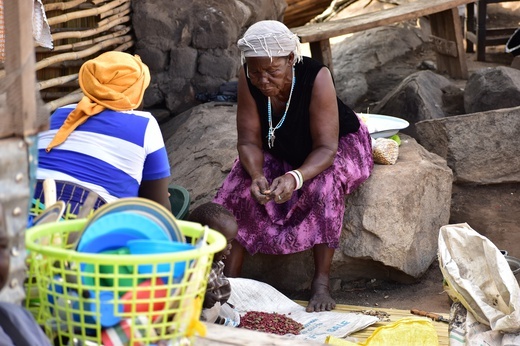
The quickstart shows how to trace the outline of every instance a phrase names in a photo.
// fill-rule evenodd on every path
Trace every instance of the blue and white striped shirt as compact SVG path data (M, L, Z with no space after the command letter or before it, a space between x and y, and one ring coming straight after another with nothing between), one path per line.
M37 179L51 178L76 183L92 190L109 202L118 198L138 196L138 192L141 181L161 179L170 176L170 168L163 138L157 121L150 112L136 111L126 111L122 112L107 110L89 118L85 123L79 126L72 132L64 143L54 148L48 154L45 150L69 114L77 105L69 105L57 109L50 118L50 129L39 134L38 144L39 154L38 162Z

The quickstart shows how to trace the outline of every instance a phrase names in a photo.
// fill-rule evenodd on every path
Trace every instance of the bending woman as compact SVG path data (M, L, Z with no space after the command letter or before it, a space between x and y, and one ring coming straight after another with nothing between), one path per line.
M332 76L328 68L313 59L301 56L299 38L280 22L267 20L253 24L238 42L244 64L239 73L237 120L238 141L237 146L239 156L216 196L214 201L234 212L239 228L231 253L226 262L226 276L233 277L240 275L244 253L287 254L313 249L315 271L311 287L311 295L307 308L308 312L330 310L336 307L329 290L329 275L334 249L338 247L342 229L345 197L368 178L373 168L371 141L367 128L359 120L356 114L337 98Z

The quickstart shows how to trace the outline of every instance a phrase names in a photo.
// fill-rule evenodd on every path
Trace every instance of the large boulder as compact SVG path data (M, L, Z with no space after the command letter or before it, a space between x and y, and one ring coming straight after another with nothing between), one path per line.
M132 0L132 25L136 38L135 51L151 69L152 82L145 94L144 102L147 108L165 108L174 116L198 104L197 95L201 93L209 93L217 91L220 85L236 78L240 62L240 57L236 43L239 38L250 25L259 20L268 19L282 20L287 3L283 0L232 0L228 1L210 0Z
M406 26L389 26L376 28L353 34L349 37L343 37L332 40L332 53L334 73L334 77L338 94L341 99L353 108L362 101L365 95L371 92L366 79L369 71L376 69L397 57L407 54L423 44L427 39L423 29ZM399 83L401 77L396 75L395 84ZM386 76L385 81L389 80L391 76Z
M517 151L520 146L520 107L501 109L484 112L423 121L416 124L417 133L419 142L428 150L446 159L448 166L453 170L455 183L492 184L520 182L520 156Z
M436 239L439 227L448 223L451 195L451 172L443 159L426 151L411 138L403 136L398 162L391 166L376 165L373 174L358 190L348 197L341 245L334 257L331 276L335 278L336 288L343 282L360 278L381 278L409 282L416 280L425 272L436 256ZM212 199L229 171L237 155L236 144L235 103L210 102L196 107L178 116L162 126L172 170L172 183L184 186L191 194L193 208ZM270 283L280 289L293 291L307 288L313 274L312 250L285 256L256 255L247 257L244 266L244 275Z
M416 138L415 123L422 120L429 119L442 118L446 116L443 106L443 98L444 94L443 89L449 88L452 84L446 77L431 71L421 71L412 74L406 78L380 101L374 108L372 112L378 114L382 114L394 116L407 120L411 125L402 132Z
M486 68L475 71L469 78L466 84L464 95L464 105L467 114L505 108L510 108L520 106L520 70L510 67L501 66L493 68Z
M367 98L381 100L385 95L374 95L374 91L371 87L372 83L397 85L403 79L399 73L394 74L388 70L384 79L378 78L377 70L394 59L414 52L420 49L426 42L430 41L431 29L429 21L426 17L371 29L347 35L336 37L330 40L331 45L335 80L338 94L343 101L356 110L364 103ZM367 13L375 13L381 10L396 7L395 2L377 1L351 1L328 19L331 21L338 20ZM410 2L415 0L398 0L399 4ZM372 76L376 76L377 80L371 80ZM366 112L367 108L358 110Z
M191 210L201 204L212 200L225 177L230 170L233 163L237 156L236 143L237 139L235 122L236 114L236 103L229 103L210 102L195 107L177 116L161 126L171 168L171 175L172 183L186 187L190 193L192 202Z
M390 268L396 269L414 278L422 276L436 257L437 253L438 229L449 222L453 174L443 158L426 150L411 137L401 135L402 144L399 148L399 156L396 165L376 165L370 178L357 190L347 197L344 227L340 249L348 257L368 259L381 263Z

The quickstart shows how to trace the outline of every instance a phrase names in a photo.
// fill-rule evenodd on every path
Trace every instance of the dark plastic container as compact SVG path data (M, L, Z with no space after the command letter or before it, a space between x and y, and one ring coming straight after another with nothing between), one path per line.
M173 215L178 219L183 220L187 217L189 212L189 208L191 200L189 192L183 187L178 185L171 184L168 188L170 195L169 200L170 198L171 210Z

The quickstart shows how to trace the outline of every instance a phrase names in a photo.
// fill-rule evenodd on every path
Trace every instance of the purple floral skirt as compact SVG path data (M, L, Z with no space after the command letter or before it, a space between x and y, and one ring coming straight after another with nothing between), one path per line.
M362 123L358 131L340 138L337 154L332 165L314 178L306 181L301 189L294 192L291 199L281 205L271 201L264 205L257 203L250 193L251 179L237 159L213 201L223 205L235 215L239 229L236 239L251 254L259 253L270 254L287 254L307 250L317 244L327 244L332 248L337 248L342 229L345 204L345 195L349 194L361 185L371 174L373 166L371 139L366 126ZM264 151L264 174L269 183L275 178L294 168L285 162Z

